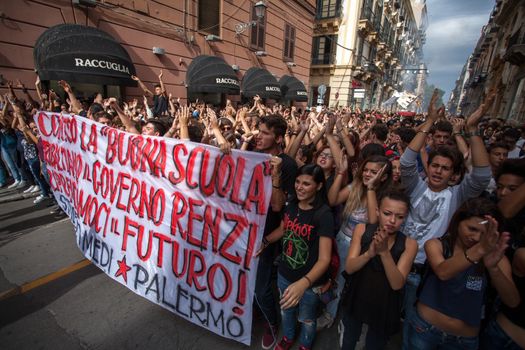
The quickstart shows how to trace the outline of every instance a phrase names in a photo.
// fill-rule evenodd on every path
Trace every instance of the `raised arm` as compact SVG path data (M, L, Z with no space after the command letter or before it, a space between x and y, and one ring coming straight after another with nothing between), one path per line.
M489 161L489 157L480 133L478 127L480 120L491 107L496 97L496 90L491 90L487 95L482 103L474 113L469 116L466 122L466 130L470 136L469 140L472 157L472 163L473 167L487 167L490 165Z
M33 107L38 104L36 102L29 93L27 89L23 83L18 79L17 82L17 87L21 89L25 96L27 100Z
M292 158L295 159L295 158L304 138L307 133L309 129L310 123L308 119L306 120L302 120L300 123L300 130L298 134L294 139L287 151L286 154Z
M111 97L108 101L111 108L115 110L126 130L128 132L135 134L140 134L132 120L124 112L120 107L117 102L116 98Z
M425 122L421 125L416 135L409 144L408 147L415 152L419 152L421 148L425 145L426 139L429 132L435 121L439 119L440 115L444 115L444 107L437 109L435 105L439 95L437 88L433 94L429 105L427 118Z
M342 153L339 159L335 158L336 162L336 174L334 178L334 181L328 192L328 201L330 206L333 207L340 204L346 202L350 194L350 190L348 186L344 186L344 181L348 168L348 163L346 157Z
M81 112L82 110L82 105L73 92L71 87L66 81L62 80L61 79L58 83L63 89L67 94L69 99L70 100L73 113L77 114Z
M162 79L163 73L162 69L161 69L159 74L158 76L159 80L159 84L161 88L161 93L165 95L166 95L166 91L165 86Z
M350 139L349 134L347 128L343 126L341 118L338 118L336 122L336 128L345 148L348 158L350 159L354 158L355 154L355 149Z
M338 143L333 134L333 131L336 123L336 119L334 115L331 115L326 126L326 131L325 131L329 147L331 152L334 159L340 159L341 157L342 151Z
M135 81L137 81L140 87L143 91L145 95L149 96L153 96L153 94L141 80L136 76L132 75L131 78Z

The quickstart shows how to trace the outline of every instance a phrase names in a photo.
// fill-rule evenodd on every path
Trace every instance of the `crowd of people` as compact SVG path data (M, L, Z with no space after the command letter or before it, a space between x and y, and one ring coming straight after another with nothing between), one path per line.
M169 137L212 145L227 153L234 149L272 154L272 195L260 249L254 303L264 317L266 326L262 339L262 348L289 349L296 343L301 350L314 348L316 333L338 324L342 349L354 349L360 338L363 326L367 326L365 349L383 349L395 334L402 332L403 349L525 349L525 200L525 129L498 118L487 118L496 92L489 92L481 106L470 116L447 116L444 108L435 106L437 93L433 97L427 114L404 118L396 113L345 107L323 108L319 111L268 103L257 96L245 104L228 102L220 108L198 101L185 104L165 91L161 74L153 92L137 77L133 77L144 91L144 101L120 101L97 94L89 100L79 100L67 82L59 81L66 98L53 91L44 91L36 81L37 100L33 99L23 84L8 84L9 92L1 98L1 139L0 186L41 194L34 202L52 201L38 131L32 117L37 110L73 113L131 133Z

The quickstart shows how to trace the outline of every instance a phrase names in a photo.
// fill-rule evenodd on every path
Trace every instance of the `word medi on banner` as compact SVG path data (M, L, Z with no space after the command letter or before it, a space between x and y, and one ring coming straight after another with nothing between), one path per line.
M70 217L74 225L78 245L84 255L109 276L138 294L186 319L215 333L249 345L251 336L252 307L257 261L253 256L260 244L271 193L271 172L268 155L235 151L228 155L213 147L180 140L131 134L77 116L40 112L35 117L42 139L45 160L49 174L51 187L61 207Z

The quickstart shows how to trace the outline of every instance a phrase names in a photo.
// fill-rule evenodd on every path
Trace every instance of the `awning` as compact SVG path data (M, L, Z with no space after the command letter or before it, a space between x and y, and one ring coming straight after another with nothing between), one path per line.
M36 71L41 80L58 80L107 85L113 85L136 86L136 82L129 77L136 74L134 66L126 50L108 34L96 28L74 24L61 24L52 27L45 31L36 41L33 53Z
M251 67L245 74L242 80L242 85L241 94L245 97L251 98L258 94L262 98L266 98L276 100L281 100L281 92L280 85L275 77L270 72L265 69L256 67Z
M284 75L279 81L281 88L281 92L284 100L291 100L299 102L308 102L308 95L305 87L303 83L296 78L288 75Z
M215 56L200 55L193 59L187 70L186 77L186 81L188 93L223 93L233 95L238 95L240 91L239 81L235 72L223 59Z

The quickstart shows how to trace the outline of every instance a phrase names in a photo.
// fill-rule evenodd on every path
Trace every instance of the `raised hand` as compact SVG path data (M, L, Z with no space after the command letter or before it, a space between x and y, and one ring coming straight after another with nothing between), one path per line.
M496 247L498 243L500 236L498 229L498 224L496 220L492 217L487 215L485 218L487 228L486 232L482 234L479 243L482 249L483 255L485 255L493 251Z
M60 80L59 82L58 80L58 83L63 89L67 94L68 92L68 94L72 92L70 85L65 81L64 80Z
M505 252L509 245L508 243L510 239L510 233L506 232L502 232L499 236L498 240L493 250L483 256L483 262L486 268L490 269L496 267L505 254Z
M477 131L479 123L481 119L492 106L495 99L497 93L495 89L491 89L485 98L483 102L467 119L466 124L466 128L469 132L473 132Z
M334 115L332 114L327 114L326 117L326 131L325 131L327 135L332 135L333 133L334 127L336 123L336 119Z
M367 185L368 189L375 190L378 188L383 180L382 179L387 167L386 163L385 165L383 165L381 169L374 175L372 177L369 181Z
M340 158L336 160L336 168L338 173L346 173L348 169L348 164L347 157L345 153L346 152L341 152Z
M462 118L452 118L451 122L453 126L453 133L461 133L465 124L465 120Z
M378 229L373 239L372 245L373 243L376 254L381 256L387 253L388 253L388 235L382 228Z

